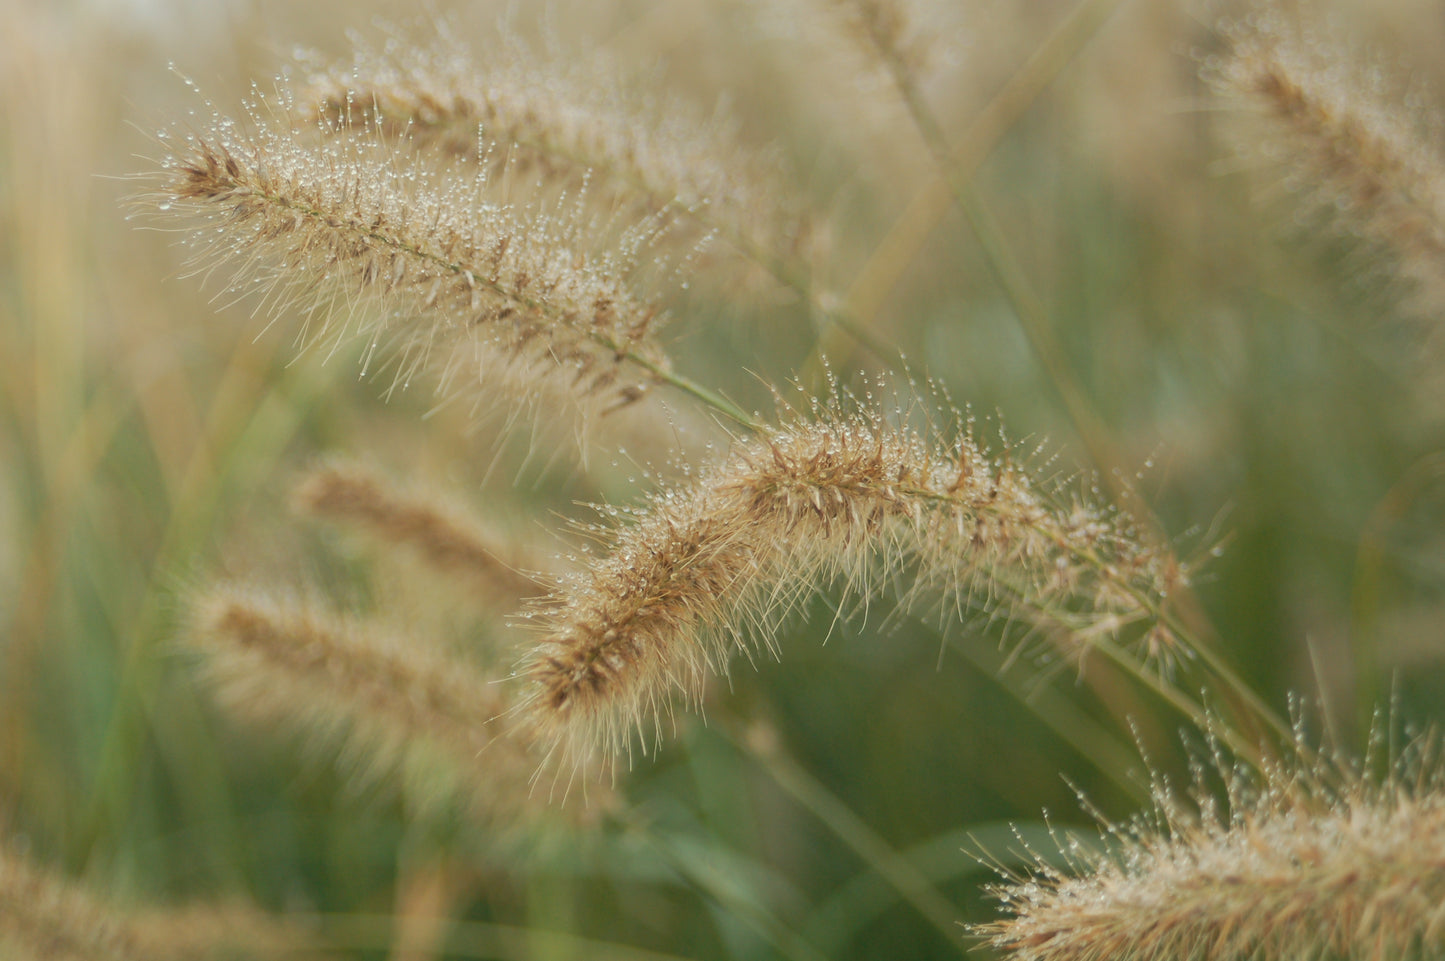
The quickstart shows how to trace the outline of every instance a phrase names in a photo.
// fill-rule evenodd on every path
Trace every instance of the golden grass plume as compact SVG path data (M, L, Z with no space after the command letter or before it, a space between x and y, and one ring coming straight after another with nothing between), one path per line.
M523 703L524 716L560 758L587 758L598 748L615 757L639 732L645 746L659 729L673 693L696 702L707 676L724 671L735 654L775 650L778 625L820 587L838 583L854 601L864 601L895 579L904 579L910 592L942 594L949 605L981 604L1011 613L1011 602L1076 615L1074 638L1084 639L1090 629L1112 634L1133 622L1151 621L1159 649L1169 644L1158 616L1167 594L1187 576L1169 551L1140 537L1120 515L1077 500L1063 504L1006 456L995 459L975 442L971 429L948 440L888 420L877 408L860 402L855 413L843 413L839 401L737 441L722 461L684 482L663 489L616 528L603 531L607 552L563 582L532 614L542 636L521 670L530 686Z
M1226 104L1256 121L1237 129L1240 151L1252 162L1282 169L1283 182L1304 207L1305 218L1329 224L1338 233L1360 239L1394 266L1394 274L1408 283L1412 297L1431 309L1445 304L1445 155L1441 154L1439 114L1416 93L1404 94L1378 64L1367 64L1341 44L1288 21L1280 11L1267 10L1223 28L1227 51L1205 63L1204 75Z
M312 56L303 61L304 78L296 92L299 114L329 135L380 133L390 140L477 164L517 182L529 178L554 187L587 187L595 204L665 217L697 228L675 234L697 242L713 234L749 257L766 261L794 255L806 238L805 221L785 189L776 158L743 145L737 123L722 104L707 116L676 97L635 91L615 65L592 55L565 63L521 48L516 41L479 52L465 46L445 24L431 43L390 42L381 51L359 43L349 65Z
M1155 782L1153 812L1129 824L1108 827L1113 850L1069 848L1075 869L1067 873L1040 862L1032 876L1017 877L996 892L1010 916L977 929L1008 956L1031 961L1145 961L1320 958L1389 959L1438 956L1445 947L1445 780L1434 736L1419 739L1390 775L1378 781L1330 762L1294 760L1265 766L1263 775L1215 762L1228 794L1222 806L1202 787L1190 805L1163 784Z
M231 272L230 291L259 298L258 309L274 316L295 308L304 316L303 342L339 344L351 336L366 339L365 366L388 340L399 350L394 384L404 385L431 360L440 361L442 385L488 378L487 395L519 401L602 398L615 404L636 400L667 362L655 336L665 317L660 306L632 292L629 277L660 228L656 221L638 221L609 249L589 249L592 232L581 213L505 204L482 171L425 165L417 157L397 158L397 146L382 135L321 143L291 122L285 93L271 100L256 98L240 122L215 112L203 129L167 133L174 152L163 160L159 186L137 200L165 224L185 230L195 250L190 263L194 273Z
M542 569L541 559L524 557L520 544L509 543L475 517L431 491L401 488L376 472L357 463L333 459L306 472L293 491L293 503L303 513L366 533L377 545L411 552L433 570L452 579L482 600L513 605L520 599L537 595L542 589L542 581L528 571Z
M221 585L193 599L191 622L182 641L202 658L202 672L214 688L219 702L233 713L256 724L298 731L329 751L341 748L341 762L373 780L383 775L416 779L427 803L459 800L475 819L501 827L532 822L547 812L545 803L531 799L530 781L536 767L524 743L506 735L497 719L509 709L503 688L477 669L431 649L428 645L389 634L373 623L338 615L315 604L281 601L266 592Z
M276 918L239 905L226 907L196 906L169 910L127 911L44 868L9 847L0 844L0 955L9 961L235 961L270 958L319 959L322 955L304 932Z

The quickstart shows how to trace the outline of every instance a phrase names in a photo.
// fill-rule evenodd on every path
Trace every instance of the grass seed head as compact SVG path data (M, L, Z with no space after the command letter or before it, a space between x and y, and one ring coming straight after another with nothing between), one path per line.
M575 409L630 403L643 395L666 360L655 338L665 313L630 290L628 278L657 231L656 224L638 223L612 249L589 250L586 225L569 214L497 203L491 183L478 171L399 160L394 145L383 136L319 142L288 121L291 105L283 95L277 103L257 98L241 123L215 114L205 130L167 135L176 151L164 161L160 187L142 198L164 222L183 225L194 248L192 272L230 271L232 292L259 298L258 309L274 316L295 310L302 316L302 341L334 348L354 336L367 342L363 363L368 370L384 344L396 347L395 386L405 386L422 367L439 366L443 390L479 384L489 398Z
M945 446L921 431L889 422L874 410L846 414L827 409L737 441L724 460L686 484L666 488L613 533L607 553L570 577L539 608L542 638L525 663L524 717L561 758L574 759L621 753L639 732L645 745L659 733L673 694L695 703L708 676L726 671L734 655L776 652L778 627L816 591L831 584L858 602L877 594L905 565L918 571L918 594L982 596L1008 610L1011 590L1044 610L1054 605L1116 626L1155 616L1167 590L1168 552L1142 543L1108 513L1081 507L1060 510L1016 465L991 458L966 434Z

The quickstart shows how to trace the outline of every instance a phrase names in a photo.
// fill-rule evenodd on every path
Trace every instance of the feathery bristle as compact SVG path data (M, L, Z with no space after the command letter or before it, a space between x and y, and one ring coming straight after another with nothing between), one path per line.
M165 217L192 219L196 272L230 269L237 294L256 294L272 315L299 306L308 324L318 314L325 320L321 331L303 331L303 340L339 342L352 333L368 338L367 365L383 337L400 341L397 383L405 385L434 351L441 353L446 383L477 361L510 370L501 387L521 401L542 396L637 398L666 361L653 339L663 312L630 293L625 280L658 226L641 223L610 252L592 253L583 245L583 226L557 214L528 213L487 200L487 179L477 173L396 163L394 146L379 138L315 144L275 114L283 109L262 101L250 107L245 125L217 116L207 132L188 134L177 154L165 162L164 185L141 201L154 204Z
M1344 787L1323 788L1299 761L1266 769L1262 784L1236 769L1220 770L1230 793L1224 812L1201 793L1195 815L1162 785L1155 785L1155 812L1130 825L1107 828L1119 843L1110 854L1070 850L1079 871L1076 877L1039 864L1035 872L997 890L1011 917L977 929L1011 957L1032 961L1143 961L1329 958L1386 959L1437 956L1445 946L1445 797L1439 765L1428 758L1420 771L1394 774L1381 785L1356 774L1346 774Z
M723 464L703 473L694 484L665 490L614 535L610 554L568 579L541 610L545 636L526 663L528 721L566 758L586 758L597 745L615 754L643 729L649 716L659 726L671 691L696 700L709 673L723 671L734 653L773 647L779 622L820 586L839 582L852 597L867 597L904 563L915 561L920 582L948 594L968 596L981 581L998 605L1022 582L1034 602L1054 595L1059 604L1086 608L1114 627L1150 616L1180 572L1166 551L1143 546L1111 516L1083 506L1062 510L1050 505L1021 470L989 459L968 435L942 450L912 429L889 424L874 414L805 418L738 442ZM1013 581L998 576L1006 569L1022 576Z
M261 595L222 588L198 598L186 644L204 656L204 671L226 707L257 722L298 729L330 744L343 743L348 759L374 771L417 773L414 759L419 756L442 760L446 770L437 771L444 787L456 784L475 812L504 824L529 810L529 781L535 767L521 743L503 734L494 720L508 708L497 685L465 665L439 656L422 644L405 644L370 627L310 606L279 604Z
M1241 150L1268 163L1287 167L1286 181L1312 214L1331 223L1338 232L1363 239L1398 265L1397 272L1417 288L1412 294L1435 308L1445 302L1445 159L1421 123L1422 112L1402 110L1398 93L1387 91L1379 69L1368 69L1341 50L1282 23L1278 16L1262 16L1227 28L1229 53L1206 68L1205 76L1224 97L1261 118Z
M435 569L494 600L515 601L538 594L541 582L525 573L526 567L518 563L518 548L504 544L474 519L434 495L399 490L375 473L353 464L332 462L309 472L295 488L294 499L299 510L335 523L358 528L386 546L409 550Z
M543 180L575 187L586 183L600 206L659 212L695 225L751 255L780 256L790 253L804 238L801 216L789 214L773 163L739 145L736 126L721 110L709 118L697 116L674 98L632 95L616 70L603 65L544 63L522 51L496 50L482 57L445 35L428 46L406 44L382 53L358 46L352 64L314 67L306 85L296 93L299 103L325 132L379 131L390 139L498 169L509 166L537 172Z

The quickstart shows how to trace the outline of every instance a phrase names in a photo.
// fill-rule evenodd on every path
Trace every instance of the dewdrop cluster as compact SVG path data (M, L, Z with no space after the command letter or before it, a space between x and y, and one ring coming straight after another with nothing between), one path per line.
M562 759L585 759L596 748L613 755L632 746L634 731L647 743L669 712L672 695L696 702L707 676L725 671L735 654L776 653L777 627L809 596L826 585L841 585L846 598L862 601L903 577L912 596L942 593L951 606L979 600L1011 614L1014 602L1027 603L1032 613L1086 610L1111 633L1132 622L1157 619L1171 584L1185 576L1166 550L1148 546L1116 518L1080 504L1061 508L1006 458L993 460L967 433L947 445L865 409L859 413L801 417L738 441L724 461L689 483L666 488L610 535L610 549L589 568L568 577L534 615L543 635L522 671L530 685L525 718Z

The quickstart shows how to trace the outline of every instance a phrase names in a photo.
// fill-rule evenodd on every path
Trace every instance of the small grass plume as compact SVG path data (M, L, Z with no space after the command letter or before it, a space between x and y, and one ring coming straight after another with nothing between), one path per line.
M1145 961L1326 958L1387 959L1437 956L1445 947L1445 772L1434 735L1418 740L1388 776L1378 781L1330 761L1287 760L1256 770L1222 763L1201 772L1223 780L1227 800L1220 806L1202 782L1189 805L1161 781L1154 785L1154 811L1126 825L1108 825L1109 843L1103 851L1069 850L1075 865L1069 873L1040 865L1035 874L1018 878L996 891L1010 917L977 929L1008 956L1029 961Z
M0 955L8 961L260 961L282 959L321 961L322 956L303 932L274 917L244 907L191 907L180 909L123 910L81 886L47 870L16 851L0 846Z
M646 220L627 230L611 251L590 251L586 224L566 213L508 206L478 169L428 165L418 157L397 164L398 145L384 135L322 143L294 126L284 96L279 103L257 98L241 123L215 113L204 129L166 135L176 151L162 162L161 184L137 202L157 209L166 224L188 224L194 273L231 272L230 290L259 298L258 308L275 316L297 308L306 319L302 341L335 346L353 336L367 340L365 365L387 340L399 351L395 381L403 386L430 361L441 367L443 385L482 379L488 395L518 402L601 399L612 404L635 401L667 365L655 336L665 317L661 308L630 291L628 277L660 227Z
M517 545L506 543L477 518L434 492L400 489L375 472L355 463L332 460L307 472L293 491L293 502L300 512L364 532L381 548L393 548L411 552L431 568L486 599L510 604L542 592L542 581L528 570L540 569L540 563L525 563Z
M434 41L424 44L394 41L380 51L358 44L351 63L332 63L312 56L304 64L305 80L296 93L300 113L327 135L381 135L394 142L476 163L517 183L530 178L553 187L589 187L593 203L689 224L696 229L680 233L695 243L713 234L748 256L766 261L794 256L807 233L801 215L790 210L775 161L742 145L736 122L721 105L711 116L702 115L679 98L638 93L613 63L552 60L514 45L478 52L465 45L445 27Z
M1395 267L1394 273L1412 286L1411 295L1432 312L1445 304L1445 154L1441 151L1438 111L1423 110L1418 93L1406 97L1379 64L1367 64L1341 44L1298 24L1290 24L1279 10L1268 10L1223 28L1228 50L1206 65L1205 76L1227 105L1239 111L1234 138L1248 161L1273 167L1313 221L1327 224L1340 234L1362 240Z
M203 673L226 708L252 722L297 731L326 752L340 747L342 763L373 781L395 775L420 776L440 801L460 798L472 816L503 827L546 811L545 801L532 802L529 782L535 767L525 745L505 735L497 719L509 709L503 689L473 667L387 633L373 623L342 617L312 604L281 603L268 593L222 586L196 598L184 644L201 656Z

